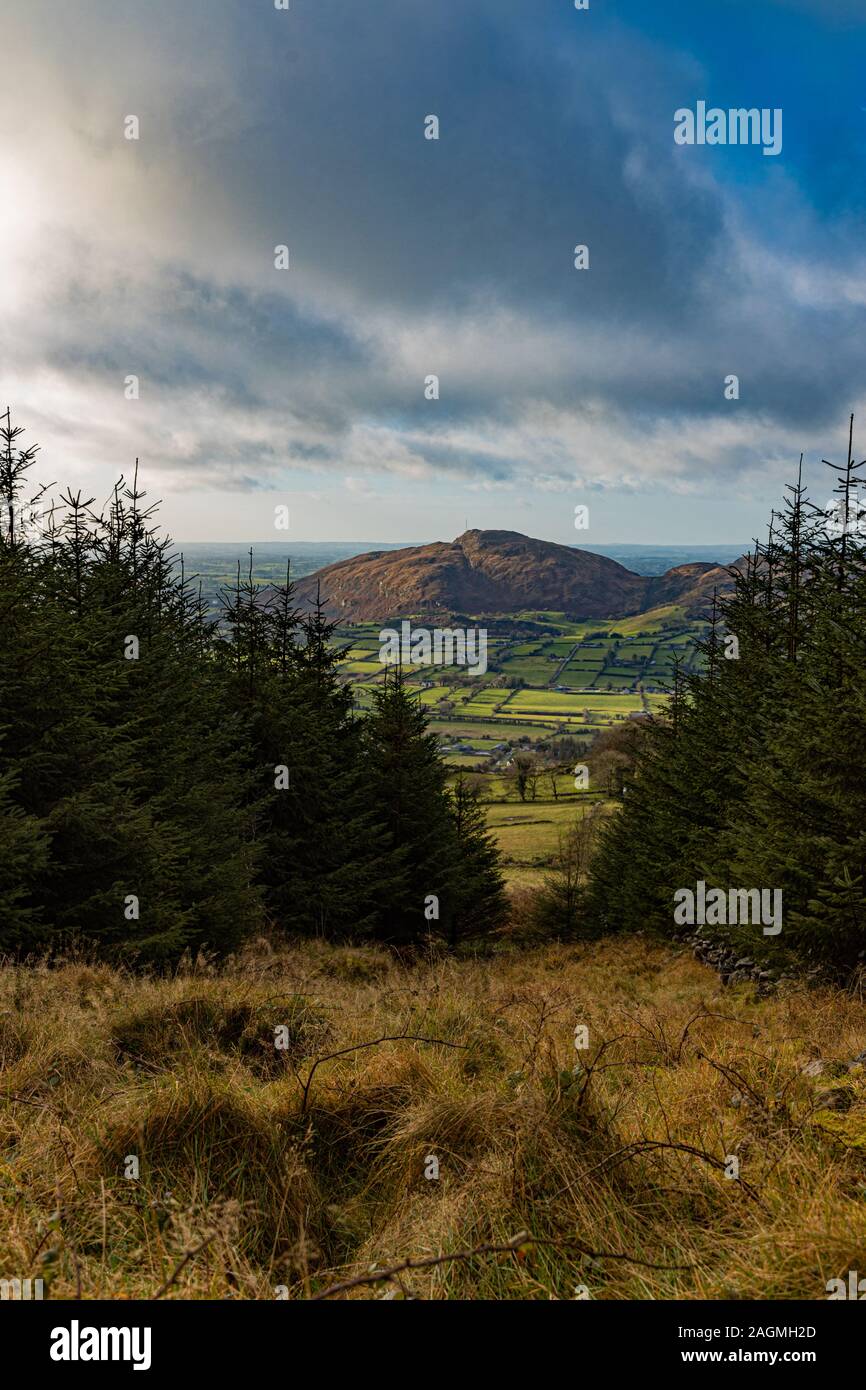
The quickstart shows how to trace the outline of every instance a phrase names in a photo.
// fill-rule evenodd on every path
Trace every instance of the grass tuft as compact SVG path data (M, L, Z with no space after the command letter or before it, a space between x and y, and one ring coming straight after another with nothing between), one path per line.
M790 986L765 996L746 984L730 989L688 953L637 937L575 946L549 945L482 958L401 961L377 949L259 943L222 968L203 960L164 980L80 962L0 968L0 1278L43 1277L48 1296L207 1298L306 1298L348 1281L339 1297L573 1299L582 1288L597 1299L825 1298L827 1280L866 1266L866 1081L866 1013L857 998L831 990ZM378 1281L371 1272L411 1259L428 1263ZM588 1028L589 1047L575 1049L577 1026ZM289 1046L276 1050L274 1029L282 1024Z

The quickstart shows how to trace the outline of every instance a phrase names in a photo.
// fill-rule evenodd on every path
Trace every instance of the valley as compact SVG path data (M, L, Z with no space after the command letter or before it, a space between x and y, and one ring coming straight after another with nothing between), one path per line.
M615 555L533 539L515 532L475 530L448 544L370 546L347 542L181 546L185 564L212 615L219 614L219 594L233 591L239 568L267 604L289 572L294 603L306 612L319 599L333 628L330 644L358 715L369 711L386 678L388 633L409 625L433 631L433 652L423 664L403 664L404 682L423 708L451 777L469 775L486 811L510 888L538 886L553 860L562 836L581 809L599 799L610 802L621 796L622 757L589 753L602 737L659 713L666 705L677 668L685 676L701 669L700 638L705 634L714 591L726 591L739 547L611 547ZM447 628L486 633L483 671L437 658L436 638ZM589 786L575 786L575 767L589 758ZM514 774L517 760L527 773L522 788ZM547 606L520 605L532 596Z
M453 665L405 668L404 681L423 707L445 762L455 777L461 772L472 777L500 851L506 880L511 888L538 886L558 849L561 837L593 800L610 800L620 793L616 759L592 763L588 789L577 789L574 772L602 733L655 714L665 706L677 663L684 674L699 668L702 659L696 644L707 624L673 604L639 616L608 622L570 622L562 612L534 611L488 618L488 670L475 678ZM367 710L390 669L380 661L379 623L338 625L332 639L340 656L339 673L350 687L357 710ZM522 797L514 771L517 758L529 772Z

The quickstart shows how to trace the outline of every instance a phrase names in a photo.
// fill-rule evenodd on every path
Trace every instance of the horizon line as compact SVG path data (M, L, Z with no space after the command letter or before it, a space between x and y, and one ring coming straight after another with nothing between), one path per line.
M387 546L399 548L450 542L431 540L372 541L352 539L344 540L328 538L298 540L294 541L269 539L217 539L180 541L172 537L173 545L208 545L278 546L305 545L344 545ZM614 546L618 548L648 549L652 548L681 549L685 550L723 548L729 549L744 545L750 546L753 542L696 542L692 544L662 541L630 542L608 541L589 544L579 544L540 537L527 537L536 540L545 540L549 543L577 549L597 549L603 546ZM500 531L505 528L474 528Z

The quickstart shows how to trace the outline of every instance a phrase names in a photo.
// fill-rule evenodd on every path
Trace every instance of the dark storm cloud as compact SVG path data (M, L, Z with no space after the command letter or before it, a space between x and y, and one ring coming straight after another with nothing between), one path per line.
M52 371L106 412L117 382L134 370L147 386L147 426L167 465L226 479L234 463L255 453L264 473L305 460L324 468L424 470L500 481L540 467L546 476L606 478L621 467L617 437L633 456L639 434L675 441L680 420L717 429L726 375L741 378L736 429L708 467L751 468L774 432L798 431L807 440L860 397L866 364L859 329L866 292L866 263L853 225L821 213L829 174L795 139L777 161L754 149L682 149L673 143L673 111L725 86L701 45L703 18L661 40L651 19L670 7L620 7L628 26L600 5L581 15L563 0L377 1L375 10L351 0L295 0L288 13L222 0L76 5L74 15L37 1L12 36L37 52L37 88L76 173L45 215L59 237L53 257L36 256L25 229L13 250L35 293L19 307L18 372ZM18 115L23 140L51 167L45 120ZM862 133L836 129L833 159L846 168L862 148ZM128 111L141 113L142 139L136 148L117 139ZM701 477L701 450L682 451L671 471ZM283 277L273 269L273 249L288 244L292 269ZM442 122L439 141L423 140L423 121L431 113ZM573 247L589 245L590 271L574 270ZM439 375L440 400L424 400L424 380ZM779 15L781 0L749 10Z

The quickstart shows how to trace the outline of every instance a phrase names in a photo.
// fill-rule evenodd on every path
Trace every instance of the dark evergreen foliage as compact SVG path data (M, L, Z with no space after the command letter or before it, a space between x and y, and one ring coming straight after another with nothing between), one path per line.
M450 938L457 900L460 865L457 834L446 791L446 771L438 754L436 737L427 732L426 717L419 701L407 689L398 665L374 694L373 707L364 727L363 743L371 800L384 809L386 830L391 851L391 872L384 890L387 900L381 929L385 939L398 943L414 941L433 932Z
M503 900L495 853L465 788L453 799L420 706L396 677L384 690L368 720L354 718L351 694L337 677L333 631L320 601L305 613L296 608L291 581L261 593L249 569L224 596L221 621L210 620L135 478L129 487L121 479L103 513L79 494L64 493L50 506L42 489L27 492L37 450L24 448L7 412L0 442L0 951L58 950L73 940L141 962L167 963L201 947L224 954L264 928L341 939L424 940L432 927L450 937L483 934L502 920ZM438 926L424 915L426 894L439 896L443 911Z
M841 466L837 511L813 507L799 480L772 521L767 541L733 571L734 592L720 599L711 617L704 672L678 681L668 717L653 722L622 808L602 833L587 903L587 927L599 932L647 927L669 936L694 929L674 922L674 891L704 882L711 888L782 890L783 922L781 933L764 932L762 923L740 922L706 928L766 962L819 965L845 977L866 959L866 542L850 432L847 463Z
M509 913L503 878L499 866L499 855L494 836L488 828L485 813L480 803L478 791L460 773L451 792L451 810L456 834L459 870L454 889L454 903L449 926L449 939L452 946L462 939L473 939L487 934L503 926Z

